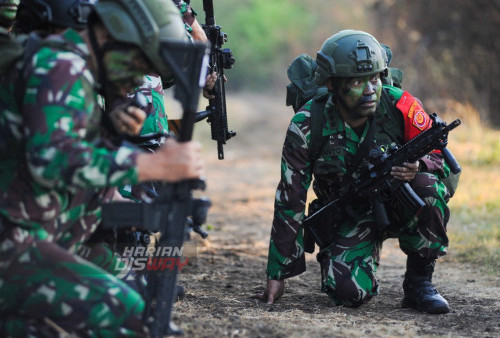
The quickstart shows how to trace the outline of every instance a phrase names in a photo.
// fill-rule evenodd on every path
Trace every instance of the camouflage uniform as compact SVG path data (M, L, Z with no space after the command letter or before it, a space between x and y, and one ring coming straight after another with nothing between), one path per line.
M142 334L144 330L141 320L144 303L139 294L100 268L74 254L96 229L100 218L100 204L111 197L110 187L137 183L136 157L138 153L137 148L129 146L116 147L100 137L101 110L98 104L94 78L86 64L89 52L85 43L76 31L69 29L62 35L48 38L55 43L39 49L26 71L27 79L21 115L24 129L17 130L16 148L0 159L0 214L4 230L0 244L0 313L10 318L5 332L12 335L24 335L30 326L28 320L40 322L48 318L64 329L80 334L105 336ZM9 113L15 115L15 101L9 103ZM13 86L7 78L1 86Z
M417 174L411 185L415 191L427 204L417 217L408 214L396 200L386 204L391 224L383 235L377 231L374 216L367 212L370 208L368 201L363 199L352 206L358 216L353 218L346 216L339 225L336 232L338 239L328 247L321 249L317 257L322 270L322 291L326 292L335 303L356 307L378 293L378 284L375 275L380 259L380 252L383 240L389 237L398 237L401 249L406 253L418 253L423 257L434 259L446 253L448 242L446 227L449 216L449 210L446 204L450 196L441 179L449 175L449 169L437 152L422 158L425 169ZM284 144L281 165L281 179L276 192L274 217L268 258L267 273L269 279L283 279L298 275L305 270L304 244L302 224L305 208L307 191L314 175L313 188L319 200L325 202L334 198L340 190L350 164L369 127L368 122L360 136L342 120L330 96L324 110L325 123L322 134L330 137L325 144L318 159L313 163L309 160L309 151L311 132L310 117L311 101L301 108L291 121ZM418 101L406 92L394 87L384 86L396 104L396 110L381 103L376 111L374 145L402 144L431 126L430 118L423 110ZM359 170L353 173L353 177L359 176Z
M168 118L165 110L164 97L163 99L164 92L162 82L160 77L153 74L145 75L143 85L138 90L144 94L148 100L148 105L144 110L148 116L141 131L141 135L144 135L158 133L168 133L168 124L167 122Z

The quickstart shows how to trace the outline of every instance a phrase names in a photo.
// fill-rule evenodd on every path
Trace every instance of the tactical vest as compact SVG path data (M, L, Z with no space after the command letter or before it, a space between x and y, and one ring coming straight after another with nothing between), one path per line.
M311 104L311 135L309 147L310 161L313 167L314 181L313 188L320 199L331 200L342 188L346 173L356 173L357 169L354 158L359 149L346 150L349 146L344 125L338 114L331 114L329 118L331 128L328 132L329 136L322 135L327 131L323 129L325 125L325 111L326 98L323 97ZM363 137L368 140L361 146L370 149L379 146L385 146L404 143L404 122L402 113L395 106L394 94L397 97L401 95L402 90L389 86L384 86L380 103L372 121L374 130L370 132L366 127Z

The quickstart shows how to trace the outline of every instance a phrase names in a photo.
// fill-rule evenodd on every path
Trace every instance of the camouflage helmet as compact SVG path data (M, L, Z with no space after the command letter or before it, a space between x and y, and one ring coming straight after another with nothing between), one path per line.
M320 51L318 51L316 60L318 67L315 74L315 82L319 85L325 85L327 79L331 77L351 77L370 76L385 71L388 64L388 57L385 50L377 40L371 35L363 31L349 30L343 30L333 35L324 42Z
M65 28L69 27L80 30L86 27L88 15L93 7L95 1L91 0L21 0L18 8L15 25L16 25L16 31L27 33L37 29L48 30L54 27Z
M112 37L119 42L138 46L151 63L157 73L163 76L169 76L170 72L169 68L162 57L160 51L170 42L188 41L186 31L178 9L171 0L100 0L96 5L95 9L98 16Z

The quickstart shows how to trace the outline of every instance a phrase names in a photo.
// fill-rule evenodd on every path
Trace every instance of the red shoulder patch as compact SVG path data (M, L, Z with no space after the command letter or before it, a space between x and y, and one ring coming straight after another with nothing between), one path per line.
M402 96L397 102L396 106L402 113L404 117L405 125L404 137L406 142L419 134L426 129L430 128L432 122L428 114L424 110L419 101L409 93L405 91Z

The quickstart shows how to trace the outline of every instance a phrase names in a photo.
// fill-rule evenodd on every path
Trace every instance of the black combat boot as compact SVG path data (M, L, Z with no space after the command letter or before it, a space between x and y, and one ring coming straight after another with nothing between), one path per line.
M405 278L403 284L404 294L404 298L401 305L406 308L413 308L425 313L436 314L443 314L449 312L449 305L445 298L441 296L432 284L432 275L434 271L435 260L423 258L415 254L409 254L407 260L407 270L405 274Z

